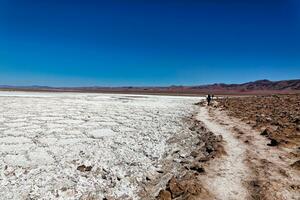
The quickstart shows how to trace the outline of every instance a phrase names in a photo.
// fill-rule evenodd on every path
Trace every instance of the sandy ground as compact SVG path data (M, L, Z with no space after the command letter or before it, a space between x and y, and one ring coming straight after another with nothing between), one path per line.
M123 199L139 199L138 194L140 188L139 184L145 180L147 174L159 171L162 158L176 148L176 143L166 143L175 133L191 134L183 119L190 116L195 110L194 104L200 98L190 97L176 97L106 94L39 93L13 92L0 92L0 174L0 199L99 199L112 197Z

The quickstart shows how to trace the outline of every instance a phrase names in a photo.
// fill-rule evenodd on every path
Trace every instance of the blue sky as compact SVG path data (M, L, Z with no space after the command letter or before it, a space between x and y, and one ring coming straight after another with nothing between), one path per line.
M80 86L98 85L109 86L146 85L193 85L218 82L237 83L260 79L267 79L276 80L300 78L300 4L298 0L169 0L113 0L109 1L73 0L0 0L0 84L19 85Z

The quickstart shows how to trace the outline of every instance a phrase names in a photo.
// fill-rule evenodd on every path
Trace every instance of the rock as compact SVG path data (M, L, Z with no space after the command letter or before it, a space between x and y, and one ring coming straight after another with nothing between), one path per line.
M267 127L265 130L260 133L260 135L265 136L269 136L270 135L270 131Z
M105 180L107 179L107 175L105 174L104 174L100 177Z
M271 139L270 143L266 144L269 146L278 146L279 144L279 142L277 140L273 139Z
M161 190L159 193L158 198L160 200L171 200L172 198L171 197L171 193L169 191L165 190Z
M92 167L93 166L87 166L85 170L86 171L91 171Z
M188 168L191 170L195 171L199 173L204 173L205 171L205 170L202 165L201 165L197 163L193 164Z
M182 163L182 159L178 159L176 158L172 160L174 161L172 162L181 163Z
M271 117L267 117L266 120L266 121L271 122L272 120L272 118Z
M209 154L213 152L213 150L214 150L212 146L207 146L206 148L206 152Z
M194 195L199 195L201 193L202 187L197 181L193 180L188 180L190 181L185 181L185 189L187 192L188 193Z
M299 170L300 172L300 160L299 160L295 162L290 166L293 167L295 169Z
M222 142L223 138L222 135L217 135L216 138L217 143L218 142ZM242 132L242 134L243 134L243 133Z
M205 162L209 160L209 157L205 156L199 156L201 157L197 157L197 161L200 162Z
M174 198L179 196L184 193L184 191L182 187L175 177L172 177L169 183L169 187L172 194L173 199Z
M189 128L189 130L194 131L195 131L195 126L193 126Z
M194 173L188 173L183 177L176 179L178 178L173 177L169 182L168 186L168 190L170 191L172 199L186 199L190 200L207 199L212 199L209 194L208 190L203 187L197 178Z
M197 157L199 153L196 151L192 151L190 155L195 158Z
M91 171L92 167L93 166L89 166L81 165L77 167L77 171L78 170L82 172L86 172Z
M300 118L295 118L293 121L293 123L300 124Z

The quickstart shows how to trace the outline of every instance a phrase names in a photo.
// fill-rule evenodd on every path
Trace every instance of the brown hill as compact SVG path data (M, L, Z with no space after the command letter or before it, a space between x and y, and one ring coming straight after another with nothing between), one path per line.
M101 87L97 86L93 87L58 87L36 86L23 86L19 87L9 86L0 86L0 89L5 90L37 91L69 92L92 92L115 93L126 93L149 94L172 94L185 95L183 94L192 95L198 95L210 93L219 94L229 94L227 95L235 94L239 95L248 94L281 94L296 93L300 93L300 79L295 80L289 80L277 81L261 80L239 84L229 84L219 83L207 85L193 86L180 86L158 87Z
M249 82L241 84L226 84L220 83L222 84L217 84L198 86L192 87L190 88L196 89L200 89L219 90L268 90L300 90L300 79L296 79L298 80L288 80L278 81L260 80L252 82Z

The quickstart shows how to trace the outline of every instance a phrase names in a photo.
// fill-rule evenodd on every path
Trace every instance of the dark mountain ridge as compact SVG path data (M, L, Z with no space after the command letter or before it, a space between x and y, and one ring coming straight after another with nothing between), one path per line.
M229 84L219 83L208 85L194 86L190 88L197 89L215 89L234 90L300 90L300 79L292 80L272 81L265 79L263 80L258 80L256 81L239 84Z
M35 91L72 92L101 92L132 93L149 93L184 94L204 94L208 93L223 94L260 94L283 93L300 93L300 79L292 80L272 81L264 79L240 84L232 84L218 83L205 85L193 86L179 86L157 87L138 87L134 86L120 87L103 87L99 86L83 87L60 87L38 86L37 85L31 86L18 86L0 85L0 89L5 90Z

